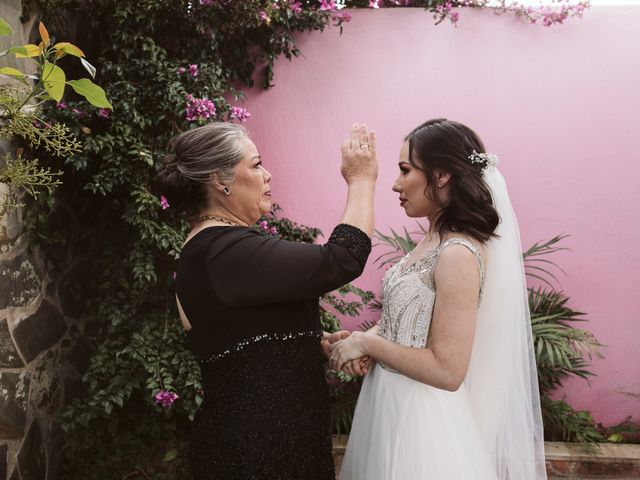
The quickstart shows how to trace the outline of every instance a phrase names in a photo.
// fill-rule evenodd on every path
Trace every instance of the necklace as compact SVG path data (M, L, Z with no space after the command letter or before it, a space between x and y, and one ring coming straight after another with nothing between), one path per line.
M213 215L204 215L199 218L200 222L203 222L209 220L217 221L231 226L243 226L239 224L230 220L226 219L225 218Z

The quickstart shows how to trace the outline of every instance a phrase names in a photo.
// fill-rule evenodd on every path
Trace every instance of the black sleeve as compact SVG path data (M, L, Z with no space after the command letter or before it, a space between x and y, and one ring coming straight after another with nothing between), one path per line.
M339 287L358 277L362 272L371 249L371 241L365 233L351 225L341 224L336 227L325 245L320 245L292 242L263 236L252 230L243 230L224 242L219 242L210 249L208 260L209 277L214 290L221 301L231 306L254 305L288 302L314 298Z

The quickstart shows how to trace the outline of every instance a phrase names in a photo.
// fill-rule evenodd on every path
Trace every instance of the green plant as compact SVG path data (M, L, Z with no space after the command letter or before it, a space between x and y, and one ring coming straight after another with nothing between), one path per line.
M0 139L12 139L16 137L23 139L30 149L42 148L51 155L58 157L64 157L80 151L82 147L65 123L48 121L40 115L43 102L54 100L59 102L64 94L65 86L68 85L95 106L101 108L111 108L102 89L87 78L76 80L67 80L64 70L57 65L58 60L68 55L78 57L91 75L95 77L95 68L84 59L84 53L76 46L68 42L52 43L48 32L43 23L39 23L39 32L42 40L39 45L29 44L7 48L0 52L0 57L12 53L16 58L32 60L37 68L35 74L27 74L10 66L0 67L0 75L12 77L23 85L12 84L0 86ZM37 158L30 159L23 156L24 148L19 148L15 155L5 154L0 170L0 182L8 184L12 187L10 197L18 195L20 191L25 192L34 197L42 190L50 194L60 182L61 172L52 172L49 167L42 166ZM12 28L4 19L0 18L0 37L12 34ZM13 199L9 198L4 201L9 205L13 205Z
M64 108L44 107L46 118L64 121L84 144L83 151L59 159L42 152L53 167L63 172L63 182L50 197L39 196L29 207L27 222L33 236L55 266L50 273L81 303L88 315L86 336L95 349L83 379L84 395L69 403L61 419L66 432L62 478L96 480L120 478L188 479L184 449L191 422L200 398L199 370L186 346L173 301L172 272L188 225L170 204L162 203L153 186L157 165L173 135L209 120L242 121L237 103L243 96L240 86L253 83L255 69L260 69L264 85L270 83L272 64L280 54L288 57L299 54L293 41L293 32L325 28L333 14L305 5L296 15L289 6L277 10L270 4L268 23L260 15L262 8L258 2L219 2L209 6L191 1L151 0L142 2L78 1L65 0L43 2L44 16L57 35L64 35L69 16L84 26L79 39L101 69L101 82L114 108L110 114L85 112L83 100L69 92ZM298 241L312 241L321 232L296 225L275 214L266 219L284 235ZM153 397L160 391L175 392L179 397L169 408L156 405ZM86 271L78 275L73 265L84 265ZM190 109L196 99L204 109Z

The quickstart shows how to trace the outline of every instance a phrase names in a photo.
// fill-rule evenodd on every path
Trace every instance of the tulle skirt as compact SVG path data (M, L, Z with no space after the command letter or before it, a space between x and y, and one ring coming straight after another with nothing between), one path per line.
M444 391L413 380L403 375L386 370L379 365L375 365L366 377L357 404L353 423L340 474L340 480L497 480L496 472L485 447L482 443L470 409L469 400L464 385L456 392Z

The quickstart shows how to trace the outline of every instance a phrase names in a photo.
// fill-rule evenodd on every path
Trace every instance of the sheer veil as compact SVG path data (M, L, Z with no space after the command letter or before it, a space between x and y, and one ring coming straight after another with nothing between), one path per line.
M474 417L496 468L499 480L542 480L547 478L544 455L543 430L536 366L533 345L519 229L504 179L496 166L488 166L483 177L490 189L501 221L496 231L499 236L486 243L486 272L483 299L479 309L472 356L465 384L469 392Z

